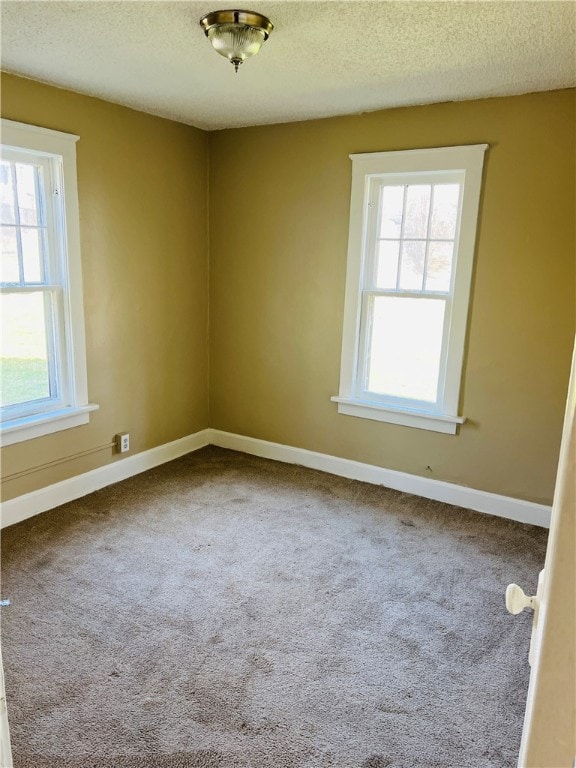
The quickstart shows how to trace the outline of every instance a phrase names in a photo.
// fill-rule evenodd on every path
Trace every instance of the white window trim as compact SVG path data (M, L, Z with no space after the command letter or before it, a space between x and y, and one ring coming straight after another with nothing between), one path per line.
M484 156L488 144L389 152L350 154L353 165L348 252L339 394L331 399L338 404L338 413L451 434L456 434L458 425L464 423L465 417L458 415L458 411L471 281L472 275ZM442 408L438 411L376 403L358 397L356 384L360 342L361 310L361 289L366 247L365 234L367 215L367 194L371 179L378 175L391 174L405 175L445 171L462 171L465 176L459 229L458 252L455 268L452 313Z
M12 444L88 423L90 411L97 410L99 406L88 402L87 374L80 241L76 159L76 144L80 136L3 119L0 124L2 145L18 150L23 149L43 155L60 155L62 159L62 184L64 188L64 209L67 270L67 305L65 313L65 330L69 386L65 404L53 410L11 420L0 424L0 439L3 446Z

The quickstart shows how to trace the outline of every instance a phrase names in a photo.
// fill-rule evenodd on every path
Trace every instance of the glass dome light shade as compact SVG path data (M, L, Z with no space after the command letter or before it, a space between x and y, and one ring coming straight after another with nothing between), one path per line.
M208 36L211 43L215 50L221 55L227 58L232 62L243 62L248 58L258 53L266 38L264 30L255 29L250 27L231 24L225 24L213 27L208 32Z

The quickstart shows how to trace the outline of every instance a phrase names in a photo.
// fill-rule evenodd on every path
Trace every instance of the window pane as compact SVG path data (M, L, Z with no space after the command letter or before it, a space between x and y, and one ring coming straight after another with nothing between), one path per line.
M406 201L406 207L403 237L410 238L426 238L427 232L431 190L431 185L409 185L407 188Z
M37 198L37 178L40 171L39 167L29 164L16 163L16 173L18 202L20 221L21 225L36 225L40 223L39 218L39 202Z
M394 238L400 237L404 194L404 186L384 186L381 191L380 230L379 237Z
M451 239L455 237L456 226L460 188L459 184L434 185L434 196L432 210L431 231L430 238L447 239Z
M450 289L450 282L452 266L453 242L430 242L429 246L428 259L426 273L426 290L448 292Z
M0 281L4 283L19 283L19 270L17 246L16 232L16 228L3 226L1 229L1 270Z
M35 228L21 228L22 249L23 255L24 277L25 282L41 282L43 278L42 271L42 231Z
M404 241L402 244L402 254L399 287L403 290L422 290L426 245L425 241Z
M379 296L374 298L374 304L369 352L369 367L367 379L367 390L373 393L436 403L442 342L445 306L444 300L401 297Z
M49 367L44 302L51 298L39 292L23 294L4 294L0 296L2 324L1 345L1 406L24 403L28 401L50 397Z
M14 206L14 197L12 185L11 164L6 161L1 161L0 166L0 214L1 222L5 224L13 224L15 221Z
M378 244L378 255L376 281L376 287L380 289L395 289L397 280L398 261L400 242L391 240L381 240Z

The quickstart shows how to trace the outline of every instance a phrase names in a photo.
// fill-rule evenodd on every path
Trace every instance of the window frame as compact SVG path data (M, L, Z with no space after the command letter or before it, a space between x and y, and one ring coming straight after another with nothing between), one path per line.
M484 158L488 144L414 150L352 154L352 182L348 252L339 394L330 399L338 404L338 413L451 434L466 420L458 414L463 362ZM401 398L379 397L362 389L360 367L365 359L364 348L369 340L366 325L366 302L362 298L368 293L376 293L365 288L366 267L374 260L375 230L378 218L375 192L394 179L394 184L427 183L441 183L456 178L461 178L460 208L454 241L451 293L442 292L449 314L445 319L445 337L443 341L438 401L430 404ZM394 296L429 298L426 292L395 291Z
M58 396L5 407L0 425L0 439L4 446L88 423L89 413L99 407L88 402L85 337L76 164L76 144L79 136L3 119L0 124L2 155L39 160L47 172L44 185L46 190L45 211L49 249L49 280L37 284L23 285L2 283L2 293L35 292L50 293L54 303L53 326L54 347L51 351L51 375L58 379Z

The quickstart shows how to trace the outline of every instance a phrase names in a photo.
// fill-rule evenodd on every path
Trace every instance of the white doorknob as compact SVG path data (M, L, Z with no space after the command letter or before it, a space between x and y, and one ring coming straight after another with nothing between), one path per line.
M513 583L508 585L506 592L506 607L509 612L514 615L518 614L526 608L535 609L537 598L536 596L527 596L524 592L521 587Z

